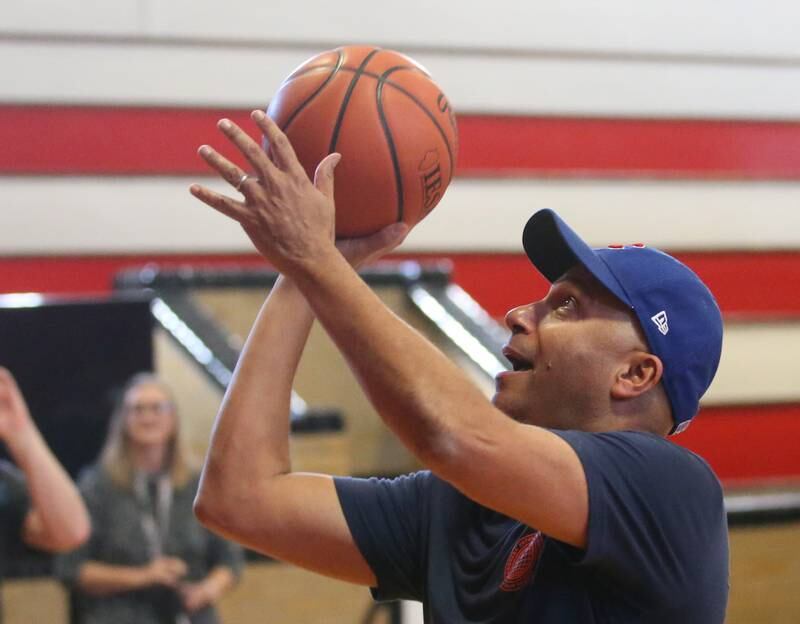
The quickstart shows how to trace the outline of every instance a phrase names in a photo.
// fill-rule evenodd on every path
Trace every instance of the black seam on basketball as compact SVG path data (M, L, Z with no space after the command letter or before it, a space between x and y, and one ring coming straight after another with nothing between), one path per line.
M444 131L438 121L423 103L414 95L399 84L390 80L383 80L386 84L396 89L405 95L421 108L434 124L439 132L448 150L448 154L450 162L450 172L448 184L452 181L455 168L455 164L451 146ZM403 69L415 71L429 78L431 77L425 72L416 67L410 66L398 66L392 68L386 72ZM375 79L380 82L383 76L363 70L362 74ZM339 70L354 72L352 68L344 66ZM454 128L454 132L457 133L457 128Z
M291 124L297 116L332 80L339 70L343 63L343 54L339 51L339 58L333 70L325 80L308 98L295 108L281 129L286 132Z
M335 67L339 64L327 64L325 65L317 65L309 67L288 77L281 83L281 87L286 84L312 72ZM416 67L410 65L406 66L395 66L418 72L419 73L433 81L432 77L428 74ZM357 67L350 67L342 64L339 68L340 71L345 71L353 73L360 69ZM380 75L366 70L361 70L362 74L376 79L380 79Z
M380 48L375 48L366 56L353 76L344 97L332 132L328 153L334 153L338 137L345 112L348 105L356 84L363 73L366 66L374 55L380 51Z
M376 91L376 103L380 121L383 128L390 154L395 177L397 202L397 222L402 222L404 217L404 197L402 177L395 144L385 114L382 102L383 85L387 81L383 78L395 70L390 70L382 75L378 80L378 85Z
M314 65L298 70L283 80L279 87L279 89L299 78L313 72L332 68L337 66L337 62L333 64Z
M436 118L418 98L408 91L399 85L383 78L396 71L403 69L420 70L410 66L398 66L389 69L380 76L375 78L381 83L384 82L401 92L412 100L430 119L440 134L446 146L450 163L449 172L448 185L451 183L455 166L451 146L443 129Z
M335 68L340 71L345 69L351 72L356 71L356 68L348 68L343 66L343 56L340 51L340 57L335 64L317 65L311 66L301 71L298 71L285 79L284 80L279 87L280 90L283 86L311 73L328 69Z

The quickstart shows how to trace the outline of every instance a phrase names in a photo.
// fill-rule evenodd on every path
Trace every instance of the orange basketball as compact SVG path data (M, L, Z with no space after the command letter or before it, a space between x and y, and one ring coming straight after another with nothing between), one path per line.
M439 202L452 178L458 145L455 115L445 95L421 66L403 54L368 46L347 46L323 53L308 60L284 80L266 112L287 134L301 162L312 180L317 165L328 153L339 152L343 156L335 172L336 232L339 237L353 237L372 233L391 223L401 221L413 226L428 214Z

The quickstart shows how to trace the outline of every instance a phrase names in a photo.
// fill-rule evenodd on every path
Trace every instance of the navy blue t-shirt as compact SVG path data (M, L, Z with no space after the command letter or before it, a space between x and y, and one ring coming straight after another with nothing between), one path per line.
M618 623L622 622L722 624L728 595L728 536L721 486L708 465L696 455L660 437L642 432L587 433L554 431L574 448L585 469L589 493L589 530L586 550L580 550L541 534L534 529L473 502L427 470L392 480L336 478L337 492L353 538L379 581L373 593L377 600L406 599L424 602L425 623Z

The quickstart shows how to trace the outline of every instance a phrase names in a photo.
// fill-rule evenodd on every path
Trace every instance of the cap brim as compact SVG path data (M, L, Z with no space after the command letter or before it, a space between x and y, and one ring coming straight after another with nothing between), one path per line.
M523 246L527 255L533 264L548 281L553 282L562 277L565 273L578 264L582 265L621 301L630 306L630 299L603 260L551 209L542 209L529 218L523 232Z

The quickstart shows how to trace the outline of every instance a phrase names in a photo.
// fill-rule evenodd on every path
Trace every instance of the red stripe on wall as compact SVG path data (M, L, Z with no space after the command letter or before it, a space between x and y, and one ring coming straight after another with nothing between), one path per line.
M800 455L797 451L797 441L800 437L800 404L783 405L715 407L702 410L688 430L674 437L673 441L694 451L706 459L721 479L728 481L769 479L791 479L800 477Z
M466 116L459 121L462 140L459 165L463 175L509 175L548 174L559 175L690 178L798 179L800 175L800 123L697 120L597 119Z
M227 116L246 129L252 126L247 112L230 110L32 106L0 106L0 144L11 147L0 152L0 172L8 174L140 174L145 175L207 173L208 169L195 153L203 142L223 146L220 133L216 131L216 121Z
M723 312L733 314L782 317L800 315L800 269L800 252L715 252L703 253L684 253L675 255L696 272L714 293ZM449 257L454 261L454 279L495 317L500 317L509 309L521 303L536 300L544 295L548 286L545 280L534 270L523 254L461 254Z
M800 316L800 252L704 253L680 254L680 258L696 271L713 290L724 313L775 317ZM263 266L263 261L254 254L229 255L80 256L0 258L0 292L89 293L109 293L115 273L124 268L140 266L152 261L167 266L194 265L219 267L229 265ZM522 254L455 254L446 256L422 254L397 256L427 261L446 259L453 263L453 279L469 293L494 317L501 317L514 306L540 298L546 291L547 285Z
M208 266L220 268L227 266L243 266L264 267L265 261L255 254L213 255L162 255L140 256L88 256L0 258L0 293L32 292L61 295L68 294L89 294L108 295L112 289L114 277L119 271L142 267L152 262L166 268L184 266Z
M632 176L701 178L800 179L800 122L554 118L464 115L459 118L460 140L458 175L465 176L527 175L626 177ZM201 143L225 145L214 125L224 115L252 130L247 111L212 109L25 106L0 106L0 143L6 148L0 152L0 174L191 174L208 172L195 153Z

